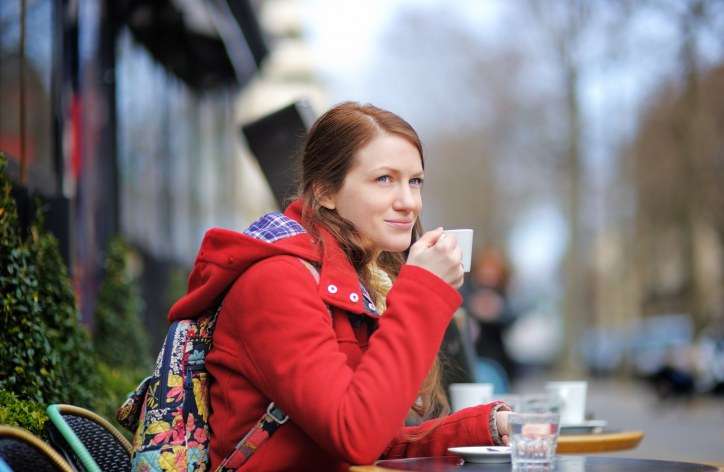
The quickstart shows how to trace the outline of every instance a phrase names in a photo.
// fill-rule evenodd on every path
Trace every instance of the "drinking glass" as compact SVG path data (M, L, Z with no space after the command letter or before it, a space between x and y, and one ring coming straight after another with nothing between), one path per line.
M510 413L509 418L511 455L513 470L518 471L548 471L553 470L555 463L555 454L559 429L559 423L560 417L558 413Z

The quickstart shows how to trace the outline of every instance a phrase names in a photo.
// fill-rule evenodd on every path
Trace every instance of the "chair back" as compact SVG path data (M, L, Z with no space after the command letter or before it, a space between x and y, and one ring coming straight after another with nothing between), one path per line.
M24 471L51 472L73 472L71 466L53 449L39 438L28 431L15 427L0 425L0 472Z
M72 405L57 404L48 406L47 411L50 420L48 429L53 444L66 455L69 461L75 465L77 469L89 472L127 472L131 470L131 445L119 431L105 419L91 411Z

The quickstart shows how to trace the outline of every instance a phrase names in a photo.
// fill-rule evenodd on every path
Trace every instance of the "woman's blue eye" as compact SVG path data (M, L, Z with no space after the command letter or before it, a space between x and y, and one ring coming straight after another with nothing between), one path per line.
M390 181L391 179L392 178L388 175L384 175L377 178L376 181L385 183Z
M410 180L410 184L416 186L422 186L424 179L422 178L414 178Z

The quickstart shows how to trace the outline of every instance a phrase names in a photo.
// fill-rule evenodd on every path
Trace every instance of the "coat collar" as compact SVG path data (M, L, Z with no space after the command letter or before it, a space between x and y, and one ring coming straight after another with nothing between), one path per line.
M367 292L361 284L358 275L334 236L325 227L319 227L318 230L321 241L312 241L307 233L305 240L317 245L318 258L313 261L321 265L318 289L319 296L327 303L353 313L366 315L377 318L379 315ZM285 216L302 223L302 199L297 199L285 211Z

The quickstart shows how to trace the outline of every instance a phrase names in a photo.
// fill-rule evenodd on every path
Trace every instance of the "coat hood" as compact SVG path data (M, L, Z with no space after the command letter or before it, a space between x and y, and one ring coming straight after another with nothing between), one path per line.
M279 212L268 213L257 220L242 232L219 228L213 228L207 231L203 239L188 281L187 292L170 309L168 315L169 321L199 317L216 308L222 297L238 277L254 264L267 258L282 255L295 256L321 266L318 292L325 302L355 313L378 317L365 290L360 285L356 272L332 235L320 227L321 245L312 237L301 224L302 202L298 200L289 206L283 214ZM351 293L364 293L364 297L350 297ZM328 289L335 286L334 291Z

